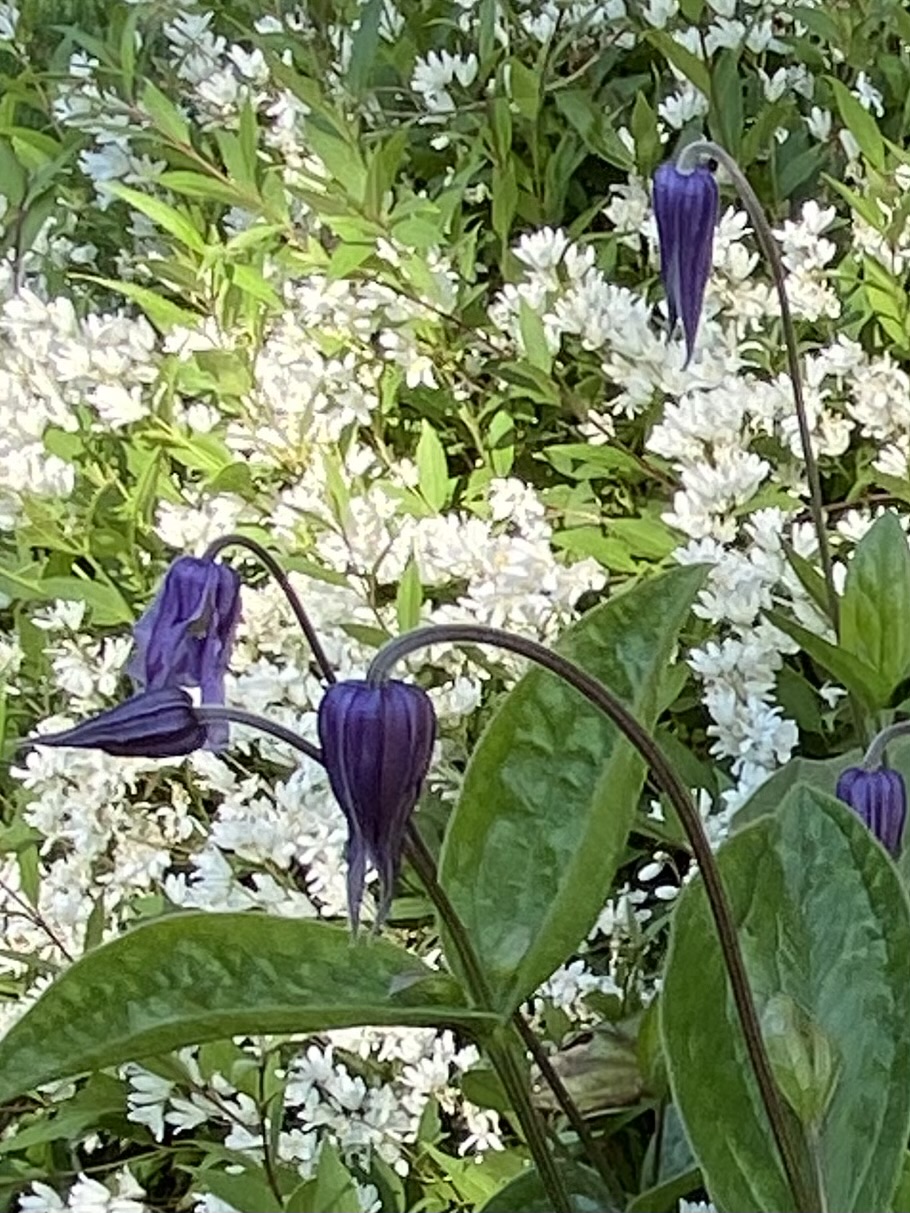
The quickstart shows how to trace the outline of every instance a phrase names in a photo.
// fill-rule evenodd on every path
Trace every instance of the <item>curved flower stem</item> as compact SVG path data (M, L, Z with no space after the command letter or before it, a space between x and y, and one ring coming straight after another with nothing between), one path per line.
M549 1149L543 1122L532 1102L528 1082L516 1060L512 1042L507 1038L487 1043L488 1053L507 1092L544 1185L557 1213L571 1213L572 1202L563 1177ZM482 967L458 915L438 881L433 859L412 823L408 832L408 854L427 892L443 919L458 952L473 997L478 1005L486 1009L493 1009L491 994ZM321 750L295 731L269 719L242 709L218 706L203 706L193 709L202 722L225 721L245 725L280 739L320 764L323 760ZM596 1154L590 1160L596 1163Z
M792 386L797 421L809 488L811 514L818 541L820 559L826 587L829 614L836 631L839 617L839 602L833 576L833 567L823 512L824 508L818 464L815 456L805 402L796 336L786 288L786 279L779 248L760 201L734 158L723 148L709 140L698 140L685 146L677 156L676 167L681 172L690 172L700 160L713 159L722 164L731 178L752 223L757 239L770 267L779 300L782 327L787 355L788 371Z
M368 679L377 683L387 678L397 662L418 649L438 643L467 643L491 645L519 654L562 678L609 718L638 751L677 812L702 876L730 982L733 998L756 1083L798 1212L809 1213L818 1208L814 1184L806 1174L800 1150L771 1068L749 982L733 916L720 873L697 810L688 791L656 742L612 692L574 663L533 640L482 625L454 624L417 628L386 644L375 656L368 672Z
M910 734L910 720L904 720L892 724L883 729L874 736L862 760L862 766L869 771L882 765L886 748L890 743L900 737Z
M493 1005L485 974L461 918L438 880L435 861L413 821L408 828L406 852L426 891L445 925L470 984L475 987L485 1005ZM553 1068L538 1039L525 1020L519 1009L510 1017L520 1039L534 1060L575 1132L591 1163L599 1172L612 1193L622 1203L623 1197L612 1174L604 1164L594 1136L559 1076Z
M196 716L203 723L223 721L244 725L275 737L303 753L322 765L322 751L295 731L274 721L243 709L228 706L202 705L193 709Z
M335 673L299 597L293 588L285 571L267 549L257 541L237 533L230 533L215 540L208 546L203 555L203 559L212 559L229 546L237 546L245 548L252 553L267 570L281 588L309 644L315 659L326 682L333 683L336 679Z

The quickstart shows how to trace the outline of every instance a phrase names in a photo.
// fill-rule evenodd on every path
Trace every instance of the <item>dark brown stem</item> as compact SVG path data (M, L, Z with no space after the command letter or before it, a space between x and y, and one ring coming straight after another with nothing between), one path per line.
M805 402L795 329L786 288L786 276L778 245L763 208L749 181L735 160L724 148L709 140L698 140L684 147L677 158L677 167L684 173L701 160L712 159L723 165L730 177L751 220L756 237L768 263L778 296L782 328L803 456L809 488L810 508L819 547L819 554L825 582L830 616L837 631L839 615L839 601L833 575L833 567L823 511L824 507L818 463L815 455Z
M232 533L221 537L209 545L204 554L203 559L213 559L229 546L237 546L245 548L252 553L267 570L282 590L309 644L315 659L326 682L333 683L336 679L334 671L323 649L317 634L310 621L303 606L286 573L279 563L266 548L254 540L237 533Z
M387 678L395 665L412 652L433 644L460 643L491 645L519 654L562 678L609 718L638 751L679 816L703 880L733 994L733 998L753 1073L798 1213L811 1213L819 1205L805 1178L797 1143L793 1139L787 1112L778 1089L764 1043L733 915L719 870L699 814L688 791L654 739L610 690L574 663L533 640L482 625L454 624L417 628L386 644L374 657L367 677L378 683Z

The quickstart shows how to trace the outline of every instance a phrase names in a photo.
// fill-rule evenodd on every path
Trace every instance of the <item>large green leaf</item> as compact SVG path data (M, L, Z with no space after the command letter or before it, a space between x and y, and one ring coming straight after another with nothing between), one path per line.
M483 1027L484 1016L466 1009L455 980L431 971L410 953L380 938L354 944L346 931L323 923L244 913L193 913L171 915L144 925L86 955L55 982L0 1041L0 1104L42 1083L199 1042L245 1034L297 1033L362 1024L436 1024L441 1022Z
M910 548L902 526L894 513L887 512L878 518L857 546L849 566L840 611L840 644L848 652L874 670L890 694L910 671Z
M609 1213L617 1207L611 1202L609 1193L597 1173L576 1163L561 1163L560 1168L572 1201L572 1209L555 1211L536 1169L530 1169L511 1181L482 1206L481 1213Z
M776 813L758 820L728 840L718 855L775 1072L794 1110L816 1139L817 1169L828 1209L846 1212L889 1208L902 1165L910 1121L910 911L894 865L856 816L839 801L805 784L791 790ZM675 1098L714 1201L726 1209L783 1211L794 1208L747 1060L703 886L698 880L684 891L676 911L661 1003L663 1033Z
M764 613L774 625L798 642L803 650L819 665L831 674L848 690L855 694L874 710L885 706L889 700L892 688L890 674L885 675L841 646L833 644L797 623L782 611L769 610Z
M449 825L441 862L441 880L464 923L481 961L498 1008L512 1010L575 949L595 922L607 894L633 820L645 776L643 763L610 722L576 691L546 671L534 669L512 691L482 737L468 767L460 800ZM662 686L680 630L704 576L700 567L680 568L642 584L590 612L560 640L559 650L617 693L645 727L653 726L660 706Z

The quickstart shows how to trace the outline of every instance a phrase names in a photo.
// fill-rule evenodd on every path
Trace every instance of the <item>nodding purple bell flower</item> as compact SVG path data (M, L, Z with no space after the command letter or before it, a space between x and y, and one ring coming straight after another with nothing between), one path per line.
M347 819L348 906L352 926L357 928L368 862L377 869L382 887L378 923L382 922L390 905L409 819L415 806L430 763L436 730L435 713L430 699L419 686L393 680L375 684L364 681L347 680L330 685L318 708L318 729L325 766L333 792Z
M158 758L182 756L205 746L207 738L207 727L197 718L190 696L178 688L164 688L140 693L72 728L57 733L30 736L23 745L62 746L97 749L114 756Z
M199 687L203 704L224 704L225 678L236 627L240 617L240 577L233 569L212 559L183 556L172 563L156 596L134 627L134 649L126 669L137 691L184 687ZM228 742L228 725L219 722L207 725L210 748L219 748Z
M841 773L836 786L836 796L852 808L894 858L899 854L907 813L907 797L904 781L899 772L889 768L881 767L871 770L863 768L848 768Z
M707 166L698 166L689 172L682 172L670 161L659 166L653 177L652 201L658 230L662 279L667 299L670 332L681 318L685 336L688 365L693 353L705 291L712 264L713 240L719 205L719 191L714 175Z

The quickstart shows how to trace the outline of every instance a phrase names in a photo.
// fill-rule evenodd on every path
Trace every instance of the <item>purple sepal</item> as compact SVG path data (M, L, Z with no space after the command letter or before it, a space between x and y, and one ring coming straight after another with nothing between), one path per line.
M378 685L352 679L331 685L318 705L318 731L330 784L347 820L348 903L351 921L356 930L368 862L378 870L381 886L379 922L383 920L390 904L405 838L405 832L430 763L436 730L435 713L430 699L420 687L399 681L388 681Z
M687 173L680 172L673 163L667 162L658 167L653 177L652 200L658 231L662 280L666 294L670 331L681 318L685 336L687 366L693 354L706 286L712 267L713 241L719 206L719 192L713 173L706 166L699 166Z

